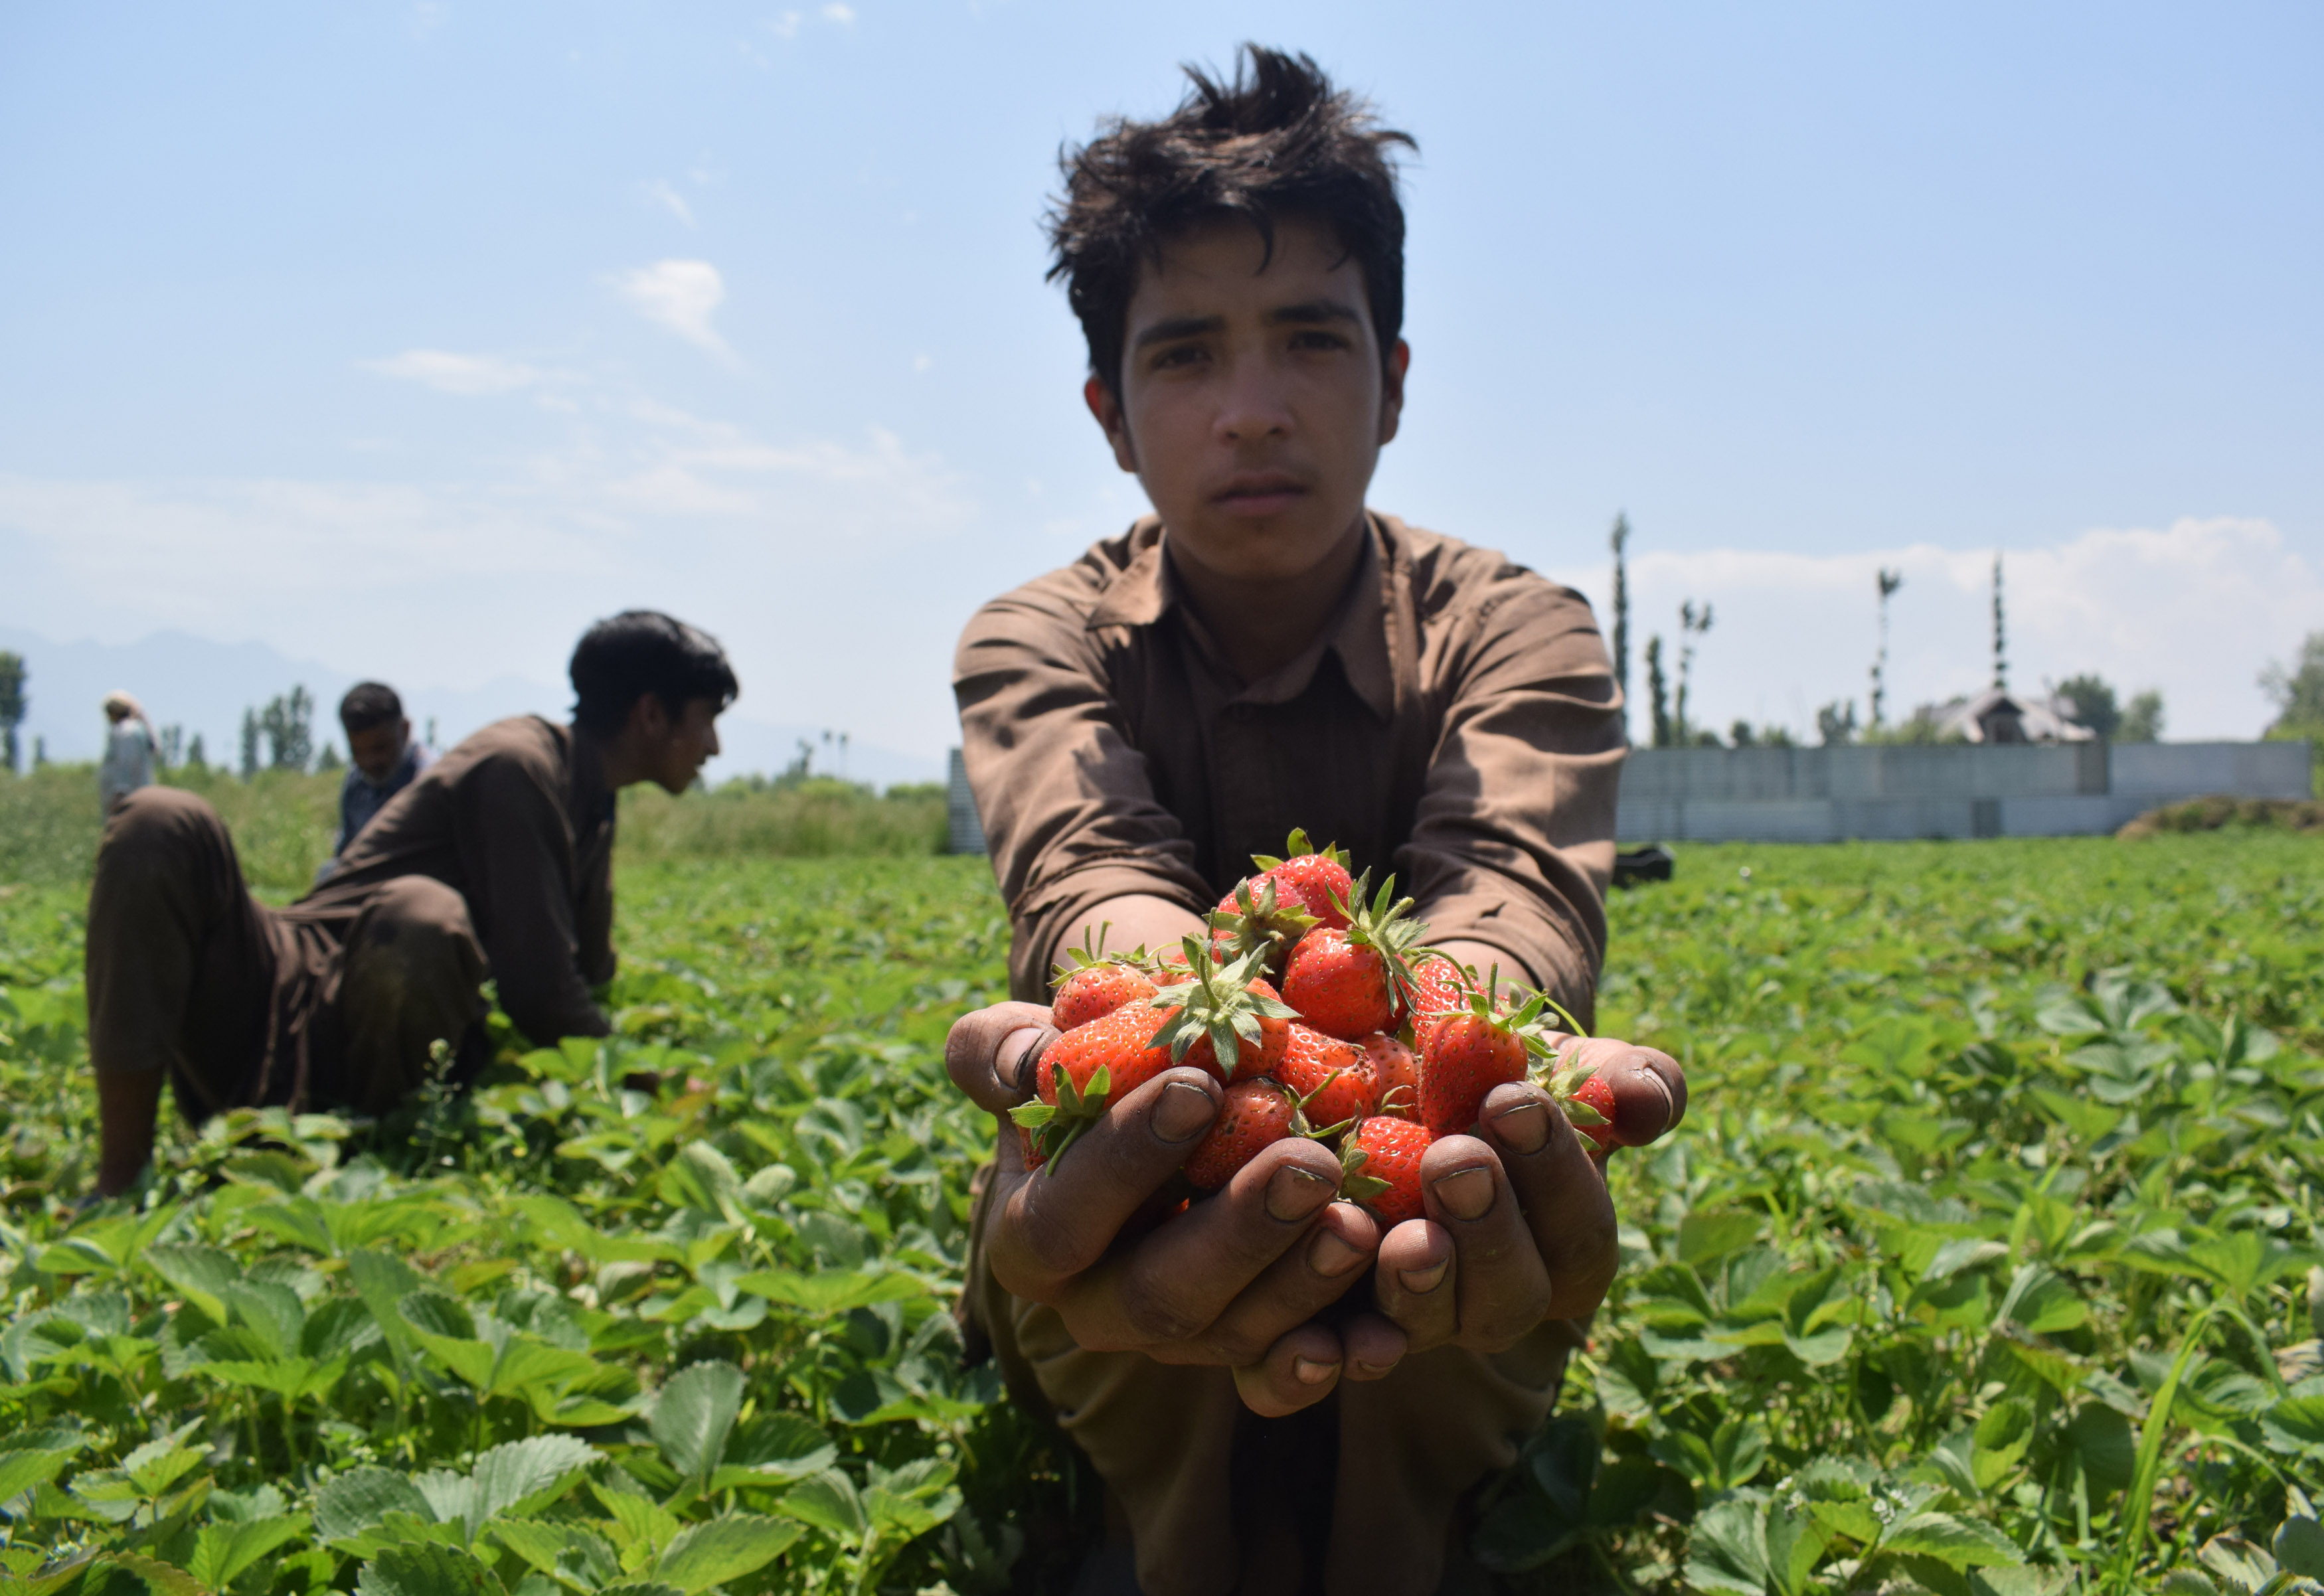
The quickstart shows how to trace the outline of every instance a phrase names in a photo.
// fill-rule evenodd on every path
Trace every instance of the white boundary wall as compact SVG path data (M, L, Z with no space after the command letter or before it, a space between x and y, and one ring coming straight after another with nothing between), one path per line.
M1625 763L1618 814L1618 835L1625 844L1682 840L1795 842L2106 834L2153 807L2212 795L2296 799L2312 798L2310 744L2305 743L1997 745L1856 745L1815 748L1633 749Z

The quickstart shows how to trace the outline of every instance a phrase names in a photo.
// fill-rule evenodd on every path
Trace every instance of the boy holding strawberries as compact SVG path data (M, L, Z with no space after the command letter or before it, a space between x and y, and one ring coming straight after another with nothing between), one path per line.
M1190 98L1161 122L1117 124L1070 157L1052 240L1092 356L1085 398L1123 470L1137 474L1157 513L982 610L961 638L954 677L969 773L1014 926L1010 1001L964 1018L947 1045L954 1081L996 1115L1026 1102L1056 1028L1047 1004L1052 964L1109 923L1111 945L1171 948L1295 826L1397 878L1452 958L1542 990L1586 1022L1602 956L1617 781L1625 751L1618 693L1587 603L1504 558L1367 510L1364 494L1403 404L1402 214L1388 151L1406 143L1305 59L1254 49L1231 84L1194 74ZM1540 1088L1513 1082L1492 1089L1469 1133L1435 1139L1420 1165L1425 1214L1393 1225L1341 1196L1342 1168L1326 1147L1295 1136L1264 1148L1218 1192L1158 1228L1125 1230L1218 1120L1225 1090L1210 1073L1177 1066L1119 1094L1052 1173L1034 1177L1013 1127L980 1182L967 1306L1021 1399L1051 1412L1107 1481L1110 1538L1083 1585L1167 1596L1245 1591L1429 1592L1441 1579L1461 1498L1547 1416L1568 1354L1615 1273L1617 1222L1594 1150ZM1683 1112L1684 1078L1665 1056L1606 1040L1584 1045L1609 1089L1607 1139L1634 1146L1661 1135Z

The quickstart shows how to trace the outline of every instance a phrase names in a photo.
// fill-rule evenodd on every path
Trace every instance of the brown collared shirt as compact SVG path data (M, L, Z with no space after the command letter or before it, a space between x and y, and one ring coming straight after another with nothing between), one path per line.
M1013 927L1010 990L1019 1000L1046 1001L1050 967L1105 900L1150 893L1204 912L1296 826L1351 853L1357 868L1394 872L1437 941L1472 940L1502 952L1505 969L1545 988L1586 1020L1605 945L1603 899L1612 864L1617 785L1626 748L1618 691L1587 601L1497 554L1373 514L1360 565L1335 616L1301 657L1258 681L1240 681L1210 642L1175 577L1155 518L982 607L961 637L954 673L967 771Z
M487 957L502 1006L525 1037L544 1045L565 1036L604 1036L611 1027L588 990L612 979L616 964L611 943L614 806L594 747L567 728L534 715L494 722L461 742L391 800L350 844L335 875L281 914L287 922L318 925L341 936L379 882L413 874L430 876L460 892Z

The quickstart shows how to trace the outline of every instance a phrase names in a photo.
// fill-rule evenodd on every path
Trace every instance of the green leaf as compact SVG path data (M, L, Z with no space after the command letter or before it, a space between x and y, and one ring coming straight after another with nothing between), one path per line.
M143 1496L155 1497L200 1463L208 1454L207 1447L180 1445L166 1436L140 1445L121 1461L120 1470Z
M2271 1549L2280 1568L2307 1579L2324 1580L2324 1526L2316 1518L2295 1515L2286 1518L2273 1538Z
M188 1572L202 1585L218 1591L273 1550L302 1535L309 1524L305 1514L288 1514L232 1523L206 1525L199 1532L193 1554L188 1561Z
M2122 1490L2131 1483L2136 1461L2136 1440L2128 1419L2112 1407L2095 1402L2083 1405L2065 1427L2065 1440L2080 1462L2094 1499Z
M429 1521L435 1517L426 1499L405 1475L382 1468L366 1466L352 1469L326 1482L317 1491L314 1507L316 1536L327 1544L346 1539L382 1523L390 1512L401 1511Z
M410 1328L399 1312L398 1304L422 1288L421 1277L401 1259L374 1250L359 1250L350 1254L346 1261L358 1296L372 1314L388 1342L400 1368L409 1369Z
M4 1503L35 1486L53 1479L70 1460L72 1453L67 1451L48 1449L25 1449L0 1453L0 1503Z
M229 1315L225 1300L226 1288L242 1278L242 1270L229 1253L214 1247L196 1245L165 1245L150 1248L143 1257L146 1265L214 1322L224 1324Z
M800 1525L746 1513L729 1516L690 1526L679 1533L654 1564L654 1579L677 1587L689 1596L756 1571L780 1554L805 1532Z
M1906 1518L1893 1527L1880 1543L1883 1552L1933 1556L1957 1571L1975 1566L2023 1564L2024 1554L2016 1545L1983 1522L1939 1512L1922 1512Z
M663 1387L650 1422L650 1433L666 1459L684 1475L706 1481L721 1461L747 1385L742 1370L728 1361L696 1362L672 1375Z
M1947 1241L1922 1272L1920 1278L1923 1283L1932 1283L1948 1279L1960 1273L2008 1256L2009 1249L2005 1243L1982 1238L1964 1237Z
M208 1596L201 1583L187 1572L163 1561L127 1551L115 1551L106 1554L106 1560L139 1576L161 1596Z
M1972 1470L1979 1490L1989 1490L2014 1468L2031 1445L2034 1435L2034 1414L2032 1406L2021 1398L2009 1398L1997 1404L1978 1422L1973 1435Z
M1689 1536L1686 1579L1694 1588L1725 1596L1763 1596L1770 1573L1766 1542L1765 1503L1737 1497L1716 1504L1697 1518Z
M1683 1262L1699 1267L1746 1247L1757 1238L1765 1222L1763 1215L1748 1212L1706 1212L1687 1214L1680 1222L1677 1237L1677 1257Z
M782 1511L831 1535L851 1546L860 1545L870 1530L870 1522L861 1496L851 1478L835 1469L828 1469L804 1481L780 1500Z
M761 1272L742 1276L733 1282L737 1288L815 1315L830 1315L883 1302L908 1300L923 1296L929 1287L910 1275L893 1272L874 1275L835 1269L809 1275L787 1272Z
M502 1584L480 1561L464 1550L435 1543L415 1543L385 1547L361 1569L356 1588L361 1596L502 1596Z

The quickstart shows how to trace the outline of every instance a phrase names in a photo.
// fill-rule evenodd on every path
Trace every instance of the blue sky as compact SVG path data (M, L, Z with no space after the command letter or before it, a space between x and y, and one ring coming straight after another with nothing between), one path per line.
M0 21L0 626L122 643L166 627L447 689L514 675L552 685L581 625L628 603L666 606L719 632L742 669L741 718L850 727L858 742L932 755L950 741L949 645L974 604L1117 530L1144 506L1080 409L1080 337L1045 271L1039 219L1058 147L1107 113L1166 109L1183 60L1224 60L1246 36L1310 51L1422 141L1408 175L1411 400L1373 503L1606 594L1604 530L1618 507L1632 517L1641 639L1691 596L1718 604L1695 694L1706 715L1811 724L1816 705L1863 693L1877 567L1899 565L1892 704L1981 686L1991 551L2006 551L2016 680L2089 669L2166 693L2171 735L2251 735L2268 716L2255 675L2324 623L2324 101L2312 92L2324 18L2313 6L1525 6L890 5L8 6Z

